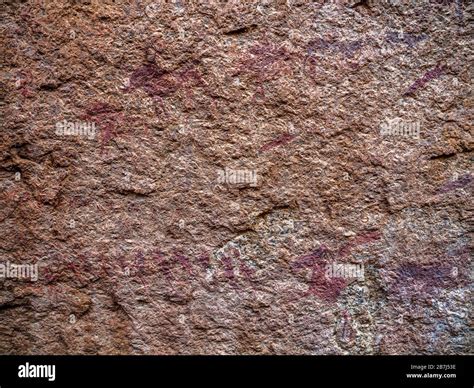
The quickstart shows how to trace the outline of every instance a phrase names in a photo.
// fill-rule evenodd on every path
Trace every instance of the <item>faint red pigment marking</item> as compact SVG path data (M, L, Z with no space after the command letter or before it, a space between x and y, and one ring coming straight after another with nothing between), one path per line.
M247 280L252 281L252 278L254 274L254 270L248 266L247 265L241 258L240 251L236 249L234 249L234 254L235 256L239 261L240 266L239 267L240 272L242 273Z
M194 272L190 263L189 259L184 254L180 253L175 253L174 256L180 264L185 271L190 275L192 275Z
M156 64L152 63L145 64L133 71L130 77L130 86L124 90L125 92L132 91L139 88L145 91L150 97L168 97L182 89L188 92L188 96L192 92L192 88L205 85L201 75L196 69L198 62L194 61L179 69L169 72L159 68Z
M210 254L207 252L206 252L199 254L197 257L197 262L200 267L204 270L206 270L210 268Z
M233 266L232 261L232 259L226 255L223 255L222 260L224 267L224 271L225 277L233 283L235 284L235 275Z
M109 271L110 267L109 262L105 261L106 260L102 261L101 259L101 273L107 275L109 278L111 275L111 273Z
M124 113L119 111L109 104L101 102L97 102L88 107L84 116L83 115L83 120L95 122L101 131L100 142L101 156L103 153L106 145L114 138L125 133L118 131L118 127L127 121L125 118Z
M469 185L473 180L473 176L471 174L467 174L463 176L454 181L449 182L445 184L437 190L437 193L446 193L456 189L464 187Z
M325 274L329 259L333 256L331 252L325 245L321 245L317 250L310 254L299 257L296 261L291 264L292 270L298 270L304 267L312 269L311 279L309 283L309 288L307 292L304 296L315 295L326 301L331 302L336 301L343 289L348 285L348 281L344 278L336 277L328 279ZM337 252L336 257L343 259L348 256L352 249L360 245L366 244L380 239L381 235L378 231L373 231L361 235L357 237L352 241L346 244Z
M175 279L172 272L173 267L173 263L168 259L165 256L161 251L157 250L155 250L153 257L158 266L158 272L159 272L163 275L170 285Z
M130 77L130 86L124 91L133 90L139 88L143 89L148 95L153 96L167 97L176 91L178 87L171 74L166 72L153 63L148 63L140 67L133 72Z
M27 86L20 89L20 92L23 97L28 98L33 97L34 94L29 87L28 88Z
M58 276L57 274L52 272L49 268L47 268L43 270L43 275L44 279L47 284L57 280Z
M381 234L377 231L373 231L357 236L356 238L349 242L339 249L338 253L338 257L343 258L349 255L352 249L358 246L367 244L378 240L381 238Z
M236 266L233 262L233 259L238 262L239 272L243 275L244 279L248 281L252 284L252 280L253 272L246 264L241 258L240 251L234 248L229 252L225 252L221 259L221 261L224 267L224 276L231 284L235 289L239 288L238 280L235 270Z
M256 80L258 88L252 99L253 102L259 97L265 97L262 84L267 81L277 79L286 74L289 74L292 70L288 63L291 59L290 54L286 48L272 43L267 39L254 45L245 53L243 58L239 59L232 76L237 76L241 74L248 75Z
M75 276L79 276L79 271L78 271L76 262L72 262L67 265L67 268L73 272Z
M17 74L17 79L19 84L18 89L20 93L23 97L28 98L32 97L34 94L29 85L32 81L33 79L32 74L30 70L25 70L27 71L21 71L21 72Z
M248 74L255 77L258 82L264 82L268 80L279 78L282 74L282 70L287 72L288 68L285 62L290 59L290 55L286 48L277 46L266 39L264 42L258 43L251 47L247 52L244 59L240 60L236 70L233 75Z
M260 97L263 101L265 98L265 92L263 87L258 85L257 90L254 94L252 98L252 103L255 103Z
M264 152L279 146L282 145L286 144L292 141L296 136L297 135L292 135L288 133L283 134L279 136L279 137L272 141L263 145L260 149L260 152Z
M207 252L199 254L193 262L188 256L179 251L174 252L170 257L166 257L159 249L155 249L148 255L141 250L135 253L129 264L125 262L122 254L113 262L114 266L110 266L109 259L103 254L96 255L84 254L80 254L74 259L67 259L63 256L59 262L59 266L55 267L54 272L49 268L44 269L42 276L46 283L52 283L64 278L76 280L81 284L93 281L96 277L108 279L112 278L116 273L117 266L122 269L118 274L123 275L125 269L129 269L126 277L136 277L146 289L144 279L147 257L151 258L155 270L165 278L173 290L175 289L174 283L184 274L190 279L194 278L200 274L194 270L197 266L202 271L211 267L210 256ZM252 281L253 270L240 260L240 251L233 249L225 255L221 262L223 266L225 278L233 284L233 286L238 287L238 277L235 270L238 265L240 272L244 279ZM233 260L239 260L239 264L233 264Z
M416 80L402 96L406 96L413 95L415 91L427 84L430 80L437 78L446 70L446 66L442 66L436 65L437 66L433 69L425 73L423 77Z
M76 265L76 261L80 265L80 269L79 274L77 277L80 282L84 282L85 283L87 282L94 277L95 271L95 267L91 265L91 261L87 259L86 255L79 254L74 262L74 265ZM104 256L102 254L100 260L105 260Z
M79 254L76 259L68 263L67 269L71 270L74 274L74 279L77 279L81 283L87 283L90 279L88 275L94 276L94 270L91 266L90 262L85 255Z
M108 278L112 275L109 271L110 266L103 254L101 254L98 263L99 271L88 258L92 258L92 255L87 255L80 253L76 258L72 259L61 258L59 266L56 268L54 273L48 268L42 271L46 283L49 283L57 281L62 277L71 278L82 284L90 282L95 277L101 277Z
M308 290L302 297L306 297L310 295L314 295L327 302L335 302L344 288L347 286L347 281L342 278L327 278L325 275L328 262L325 258L329 256L329 251L325 245L321 245L317 250L310 254L299 257L296 261L291 264L292 269L296 271L306 267L307 268L311 268L312 272Z
M19 191L15 186L11 186L1 193L1 196L2 200L6 200L8 202L12 202L16 201L19 193Z

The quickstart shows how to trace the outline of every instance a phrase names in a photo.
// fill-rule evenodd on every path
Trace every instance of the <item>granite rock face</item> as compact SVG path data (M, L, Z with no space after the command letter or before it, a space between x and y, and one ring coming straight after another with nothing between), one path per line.
M472 3L463 1L319 2L297 0L275 1L3 1L2 12L0 188L0 354L470 354L470 303L473 202L471 72Z

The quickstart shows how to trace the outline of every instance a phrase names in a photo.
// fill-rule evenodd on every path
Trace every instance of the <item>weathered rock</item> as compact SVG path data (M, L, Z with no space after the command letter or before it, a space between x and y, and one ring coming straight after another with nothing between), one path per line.
M469 26L473 7L462 1L338 2L327 4L299 0L238 2L160 1L90 1L68 2L7 2L3 5L2 72L0 96L2 102L0 224L0 276L0 354L469 354L472 209L472 154ZM34 267L22 278L16 264L38 264L38 280L32 282Z

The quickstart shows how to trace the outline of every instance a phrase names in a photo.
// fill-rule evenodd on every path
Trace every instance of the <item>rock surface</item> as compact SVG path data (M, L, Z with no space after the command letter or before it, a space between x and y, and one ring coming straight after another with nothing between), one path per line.
M464 354L472 352L469 341L472 232L472 100L470 88L472 3L460 1L318 2L298 0L276 1L78 1L34 1L2 3L2 36L0 182L0 263L38 265L38 279L14 277L5 267L0 283L0 354Z

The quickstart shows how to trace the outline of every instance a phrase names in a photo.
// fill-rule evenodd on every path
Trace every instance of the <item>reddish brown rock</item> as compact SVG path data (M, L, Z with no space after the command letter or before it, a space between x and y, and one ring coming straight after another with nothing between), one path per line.
M0 158L0 354L464 354L472 351L469 344L472 231L472 152L469 29L472 7L465 2L360 2L258 1L248 2L184 1L46 2L35 1L3 3Z

